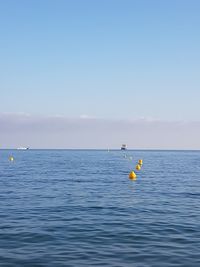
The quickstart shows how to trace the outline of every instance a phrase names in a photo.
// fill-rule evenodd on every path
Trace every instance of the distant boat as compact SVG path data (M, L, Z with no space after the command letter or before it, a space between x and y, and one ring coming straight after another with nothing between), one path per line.
M121 149L122 150L126 150L127 149L127 145L126 144L122 144Z
M20 147L16 149L20 150L28 150L30 148L28 147Z

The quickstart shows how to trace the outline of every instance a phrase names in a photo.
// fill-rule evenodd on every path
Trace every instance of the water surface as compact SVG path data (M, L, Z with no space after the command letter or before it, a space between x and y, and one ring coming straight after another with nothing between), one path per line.
M30 150L26 151L10 150L0 150L0 266L96 266L123 267L134 266L138 267L183 266L188 267L200 267L200 151L129 151L67 150ZM137 172L137 181L132 181L128 179L129 172L135 169L136 162L141 158L144 163L141 170ZM14 163L7 160L11 154L14 158Z

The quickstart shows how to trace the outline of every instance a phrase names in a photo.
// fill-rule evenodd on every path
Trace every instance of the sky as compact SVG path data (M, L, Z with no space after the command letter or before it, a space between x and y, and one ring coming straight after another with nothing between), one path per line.
M200 81L199 77L200 69L200 0L170 0L166 1L154 0L31 0L0 0L0 148L11 148L21 146L28 146L36 148L119 148L124 142L131 148L154 149L200 149L200 117Z

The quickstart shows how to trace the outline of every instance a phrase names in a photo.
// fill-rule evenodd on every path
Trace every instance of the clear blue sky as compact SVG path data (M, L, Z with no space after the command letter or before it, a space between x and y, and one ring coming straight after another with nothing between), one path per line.
M0 0L0 112L21 112L44 115L63 115L69 117L77 117L84 114L94 117L117 119L128 119L142 117L150 117L165 120L199 120L200 108L199 102L200 94L200 1L196 0L136 0L23 0Z

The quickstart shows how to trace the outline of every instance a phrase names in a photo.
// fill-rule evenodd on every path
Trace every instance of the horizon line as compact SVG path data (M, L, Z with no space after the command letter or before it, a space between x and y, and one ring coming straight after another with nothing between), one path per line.
M181 149L171 148L139 148L133 149L135 148L131 148L124 150L119 149L121 148L31 148L27 149L11 148L0 148L0 150L17 150L21 151L38 150L90 150L112 151L122 151L124 153L128 151L200 151L200 149L189 149L185 148Z

